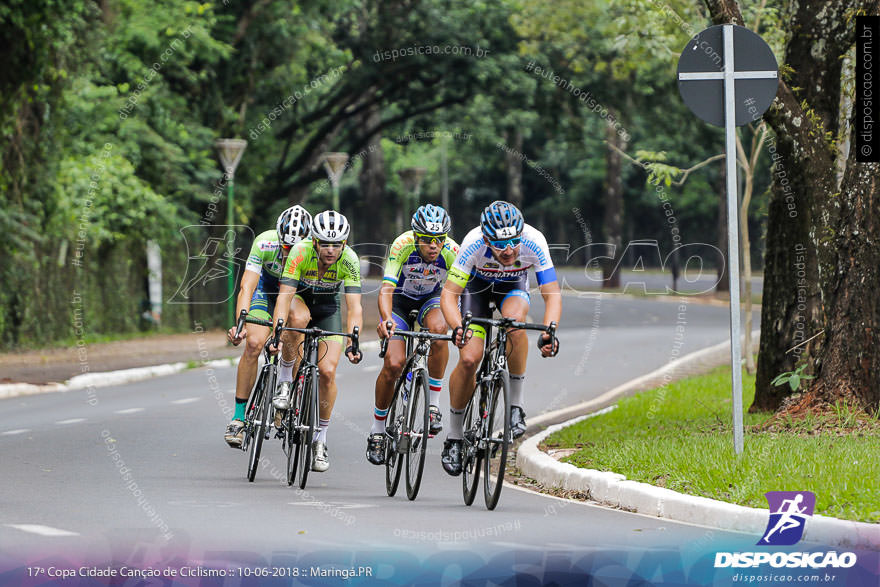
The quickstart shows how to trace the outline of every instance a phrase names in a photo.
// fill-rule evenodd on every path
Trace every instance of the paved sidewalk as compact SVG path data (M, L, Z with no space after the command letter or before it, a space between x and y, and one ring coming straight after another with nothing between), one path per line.
M59 383L84 373L112 371L170 363L219 359L239 356L242 349L227 345L224 332L220 329L196 333L188 333L164 335L151 335L129 340L88 344L76 346L0 354L0 383L27 383L36 384Z

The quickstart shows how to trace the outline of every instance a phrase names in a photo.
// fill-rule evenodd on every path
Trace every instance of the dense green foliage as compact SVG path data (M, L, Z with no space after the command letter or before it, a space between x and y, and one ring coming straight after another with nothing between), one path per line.
M476 222L476 215L488 201L509 196L511 156L521 169L521 202L529 222L546 231L550 241L577 247L609 238L603 228L608 112L617 118L633 159L645 154L684 169L722 151L721 134L694 119L679 100L673 74L679 48L709 21L700 4L684 0L539 4L516 1L454 4L434 1L202 2L187 0L12 0L0 7L0 35L5 66L0 74L0 126L5 137L0 166L0 257L0 333L5 346L30 345L72 335L72 291L81 294L89 333L135 329L146 293L146 240L156 240L163 250L163 300L170 300L187 271L187 247L181 232L186 225L203 224L198 240L224 235L225 187L212 142L218 137L242 137L250 141L236 176L235 223L264 231L285 206L301 202L314 212L329 206L332 196L319 158L324 151L346 151L353 156L342 182L342 210L353 219L355 243L370 238L391 242L397 208L410 212L397 170L416 165L428 168L420 199L439 203L442 187L441 152L448 162L448 191L458 239ZM693 173L684 185L662 187L674 207L683 242L716 243L721 162ZM642 167L629 163L623 168L624 202L623 239L657 239L666 253L673 243L658 193ZM186 330L194 319L213 326L226 322L217 304L164 304L163 324ZM382 165L381 201L365 201L362 181ZM225 280L214 280L196 295L201 302L223 299ZM758 224L768 173L760 172L754 209ZM375 136L382 137L379 163L367 154ZM247 231L241 231L237 248L248 249Z

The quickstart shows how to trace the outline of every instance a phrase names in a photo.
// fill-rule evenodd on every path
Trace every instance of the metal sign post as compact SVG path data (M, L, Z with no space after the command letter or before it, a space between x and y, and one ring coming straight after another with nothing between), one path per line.
M736 128L759 118L767 109L775 97L778 85L778 70L777 63L768 45L756 34L743 27L728 24L709 27L692 39L683 51L678 66L679 89L685 103L697 116L713 125L725 127L726 149L726 179L728 227L728 260L730 280L730 316L734 447L736 455L743 452L743 421L741 355L740 290L738 200L736 154Z
M233 209L234 197L234 174L248 142L242 139L220 139L215 142L228 181L227 200L227 234L231 237L226 249L230 252L234 250L234 244L231 239L234 235L233 229L234 219ZM233 296L235 286L234 281L234 271L231 264L228 275L227 290L228 322L231 326L235 321L235 307L236 303Z

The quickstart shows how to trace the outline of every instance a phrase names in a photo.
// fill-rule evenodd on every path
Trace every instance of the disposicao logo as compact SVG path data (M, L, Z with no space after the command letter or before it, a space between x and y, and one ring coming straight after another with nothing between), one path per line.
M757 543L758 546L788 546L796 544L802 538L807 518L812 516L815 508L815 494L808 491L792 492L774 491L765 493L769 506L770 514L767 526L761 538ZM717 552L713 567L756 568L766 563L775 568L850 568L857 563L857 554L850 552L810 552Z
M802 537L807 517L812 517L816 499L814 493L807 491L798 492L772 491L765 493L769 505L770 515L767 527L762 538L757 544L762 545L784 546L793 545L800 541Z

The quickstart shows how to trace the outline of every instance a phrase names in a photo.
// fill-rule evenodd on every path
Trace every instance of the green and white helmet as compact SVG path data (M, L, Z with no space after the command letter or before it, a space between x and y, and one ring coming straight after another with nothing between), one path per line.
M308 237L310 233L312 217L302 206L296 205L285 210L279 217L277 221L276 228L279 240L281 244L291 246Z

